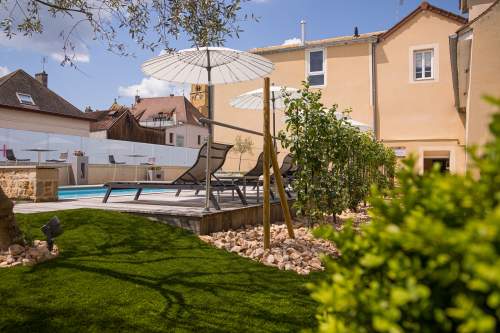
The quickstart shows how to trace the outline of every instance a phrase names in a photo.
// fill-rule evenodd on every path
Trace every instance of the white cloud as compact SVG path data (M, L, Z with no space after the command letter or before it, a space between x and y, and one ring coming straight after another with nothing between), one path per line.
M19 32L10 39L0 32L0 45L20 50L30 50L48 56L57 61L61 62L64 58L64 39L67 33L72 30L75 24L82 17L74 16L73 18L68 15L59 15L55 18L42 6L39 12L40 18L43 25L43 31L41 34L35 33L30 36L25 36ZM91 41L93 36L93 32L91 27L85 22L81 22L73 31L70 38L73 45L74 49L67 51L67 55L75 62L90 62L90 57L87 42ZM12 7L13 0L7 0L3 6L0 6L0 17L7 17L8 13ZM18 7L11 13L14 20L13 25L16 26L22 17Z
M299 44L301 43L301 39L296 37L293 38L287 39L283 42L282 46L283 45L290 45Z
M140 83L128 86L120 86L118 89L118 94L123 97L134 97L138 93L142 97L154 97L167 96L171 94L178 95L188 95L190 90L188 85L184 85L171 83L166 81L159 80L154 78L143 78Z
M90 62L90 56L88 53L76 52L73 54L69 55L72 60L72 61L77 62L86 63ZM61 62L65 59L64 57L64 53L62 52L56 53L58 52L50 53L50 57L55 60L59 62Z
M4 76L10 73L11 72L8 68L4 66L0 66L0 77Z

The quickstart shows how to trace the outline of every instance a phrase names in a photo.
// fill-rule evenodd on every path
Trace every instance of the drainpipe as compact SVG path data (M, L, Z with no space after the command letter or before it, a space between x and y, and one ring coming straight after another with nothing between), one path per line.
M370 43L371 45L372 62L371 65L371 80L372 80L371 84L372 90L371 88L372 99L373 121L373 129L375 137L378 141L380 139L379 126L379 118L377 104L377 90L376 63L377 65L376 58L376 48L377 40L375 40Z

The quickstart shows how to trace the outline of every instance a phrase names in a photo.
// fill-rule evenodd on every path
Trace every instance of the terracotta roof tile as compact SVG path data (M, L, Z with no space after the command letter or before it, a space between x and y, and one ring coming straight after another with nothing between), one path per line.
M193 125L202 126L198 119L204 117L192 104L192 103L183 96L168 96L164 97L142 98L132 107L131 111L140 121L151 120L156 117L160 113L162 113L168 117L172 117L175 112L176 121Z
M404 25L413 18L420 13L425 11L429 11L455 21L458 23L463 24L467 23L467 19L459 15L453 13L432 5L425 1L423 1L416 9L409 14L388 30L380 36L380 39L385 39Z

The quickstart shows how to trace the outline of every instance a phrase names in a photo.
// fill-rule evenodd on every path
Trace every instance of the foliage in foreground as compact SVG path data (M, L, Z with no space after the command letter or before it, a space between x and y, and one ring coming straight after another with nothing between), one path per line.
M349 111L343 113L337 112L337 105L327 108L320 102L321 96L321 91L310 90L308 84L304 83L303 89L299 91L299 97L285 99L286 109L286 130L280 133L282 145L292 153L294 161L299 167L294 176L293 187L297 197L294 205L299 214L314 219L322 219L326 215L333 215L340 214L348 208L356 209L362 201L366 199L371 185L375 184L381 188L389 187L394 176L395 158L393 151L374 139L371 132L363 132L357 127L350 124L347 117Z
M347 224L341 232L325 227L317 230L317 235L333 240L342 252L340 259L328 262L329 279L313 287L313 297L321 304L318 310L321 332L461 332L498 332L500 328L500 116L498 112L490 126L494 139L482 149L481 156L475 157L476 170L480 175L478 179L468 175L443 175L436 171L422 176L415 174L412 161L407 161L398 175L399 186L390 192L392 200L385 200L378 192L372 197L372 222L358 230Z
M0 268L0 333L43 332L286 332L299 331L303 326L315 326L315 309L317 305L310 297L305 285L318 275L304 277L291 272L281 271L210 246L189 232L140 217L122 213L85 209L33 214L15 215L23 231L29 231L37 240L43 237L39 228L55 214L60 218L65 232L55 240L61 251L59 258L31 267Z

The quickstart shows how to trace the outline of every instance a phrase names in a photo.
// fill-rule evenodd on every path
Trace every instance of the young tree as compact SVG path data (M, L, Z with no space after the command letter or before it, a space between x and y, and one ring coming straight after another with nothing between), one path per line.
M382 143L375 140L371 134L361 132L357 127L351 125L345 116L339 117L336 104L327 109L321 102L321 92L311 89L305 82L298 98L289 98L285 99L287 117L285 130L280 132L281 144L290 151L298 168L294 175L293 187L298 196L294 205L300 215L307 216L310 221L321 220L326 216L333 216L334 219L346 209L355 210L368 194L368 189L375 184L383 187L389 183L385 180L392 175L395 163L392 150L385 147Z
M93 39L103 41L109 51L122 55L130 55L129 46L121 39L124 35L144 49L154 50L160 48L171 51L171 40L185 35L193 46L222 46L228 37L237 36L241 31L238 23L248 15L239 15L242 3L250 0L107 0L0 0L0 27L7 38L16 38L17 34L31 36L35 34L42 34L47 26L53 24L54 18L70 19L73 24L71 28L59 31L63 42L64 59L61 63L74 65L76 54L75 45L79 37L76 29L86 25L93 33Z
M240 154L239 156L239 160L238 171L242 170L241 169L241 163L243 154L248 153L252 154L253 148L253 144L254 144L251 138L247 137L243 139L239 134L235 139L235 143L233 149Z

